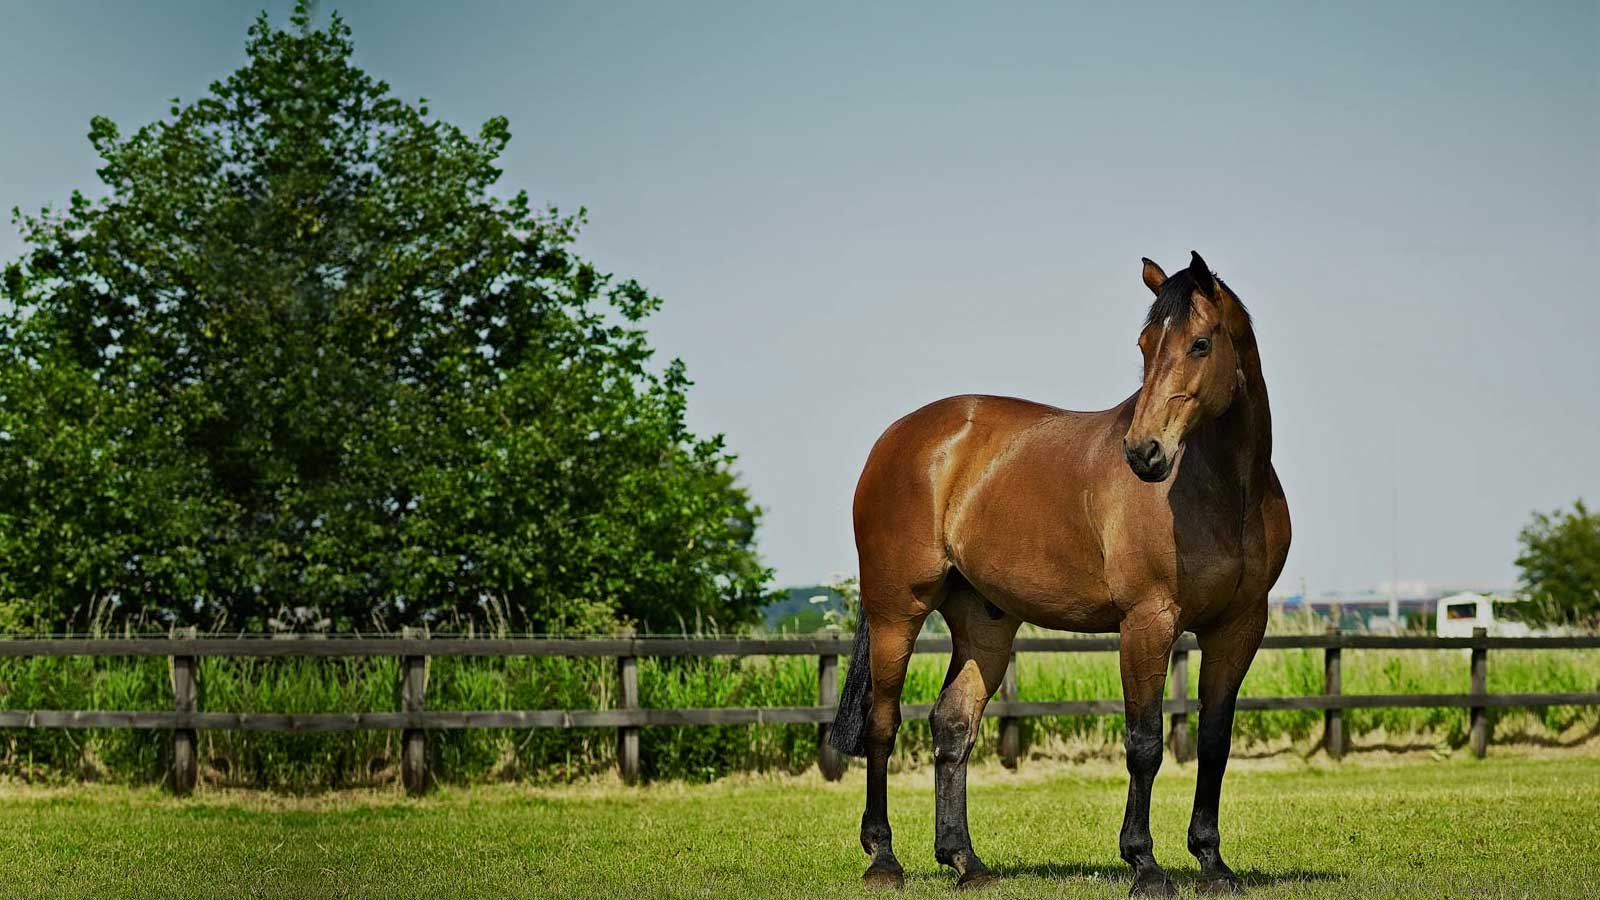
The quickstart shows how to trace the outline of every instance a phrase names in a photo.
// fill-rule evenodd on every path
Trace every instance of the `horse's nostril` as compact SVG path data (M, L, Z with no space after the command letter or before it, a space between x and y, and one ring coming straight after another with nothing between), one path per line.
M1149 439L1141 443L1124 442L1124 454L1129 464L1134 467L1136 472L1146 472L1153 471L1164 461L1165 457L1162 446L1157 439Z

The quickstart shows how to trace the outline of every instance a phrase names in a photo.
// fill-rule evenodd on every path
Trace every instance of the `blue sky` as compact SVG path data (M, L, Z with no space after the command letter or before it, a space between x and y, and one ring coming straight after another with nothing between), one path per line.
M1518 530L1532 511L1600 497L1600 302L1590 285L1600 246L1600 10L1592 3L1044 5L612 4L354 2L334 4L353 25L359 62L408 98L428 97L435 115L470 127L499 113L513 125L503 187L590 214L582 249L603 267L641 280L666 300L650 327L660 353L683 358L696 381L689 414L697 430L725 432L752 492L768 511L761 549L787 584L854 569L849 498L866 451L888 421L952 392L1003 392L1079 409L1110 407L1138 387L1136 332L1148 296L1137 277L1141 255L1175 268L1196 248L1245 299L1256 319L1275 416L1276 460L1295 517L1295 545L1280 588L1364 587L1391 577L1509 585ZM193 99L243 61L244 30L261 6L283 22L288 2L7 2L0 39L0 205L32 209L94 184L95 159L84 137L90 115L107 114L127 130L165 114L170 98ZM21 245L9 228L0 234L0 258L14 258Z

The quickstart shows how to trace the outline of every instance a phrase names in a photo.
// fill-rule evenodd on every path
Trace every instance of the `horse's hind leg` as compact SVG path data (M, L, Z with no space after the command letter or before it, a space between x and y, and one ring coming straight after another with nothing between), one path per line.
M901 718L900 701L906 673L916 637L930 610L919 603L907 604L905 610L874 610L870 605L877 591L863 578L863 614L867 616L870 634L871 701L865 735L866 765L866 804L861 824L860 844L872 860L862 879L867 887L902 887L904 879L903 870L892 849L892 836L887 809L887 770Z
M966 767L985 705L1000 685L1010 659L1012 642L1021 621L988 604L977 592L964 584L951 592L940 608L952 633L953 653L943 689L929 717L935 749L936 830L935 853L938 862L956 869L960 888L983 887L998 881L973 850L968 827L966 804Z

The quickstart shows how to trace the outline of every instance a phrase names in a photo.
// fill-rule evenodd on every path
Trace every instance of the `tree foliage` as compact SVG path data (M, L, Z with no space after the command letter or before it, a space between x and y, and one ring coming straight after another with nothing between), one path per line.
M173 103L169 116L123 137L109 120L94 118L89 137L102 160L100 199L74 193L66 209L15 216L28 250L4 271L0 328L0 627L57 627L92 608L171 621L258 628L281 609L314 606L341 628L491 615L530 630L606 628L623 621L663 630L700 616L729 625L753 616L768 576L752 550L758 511L732 477L721 438L699 439L684 426L686 372L678 361L656 367L640 324L660 303L638 283L605 275L571 251L581 219L493 193L510 130L503 117L489 120L475 137L403 101L351 62L350 30L336 17L318 29L302 4L285 30L260 17L248 32L248 63L191 104Z
M1532 619L1552 624L1600 626L1600 514L1592 513L1580 499L1570 511L1557 510L1551 513L1537 512L1518 536L1523 548L1515 562L1521 571L1520 588L1531 602Z

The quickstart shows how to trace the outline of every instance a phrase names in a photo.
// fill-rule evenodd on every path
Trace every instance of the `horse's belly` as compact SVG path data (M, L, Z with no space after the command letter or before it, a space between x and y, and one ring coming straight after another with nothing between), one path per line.
M1118 630L1120 615L1098 573L1040 562L1015 561L1010 567L991 569L981 564L974 565L972 571L962 568L962 574L983 597L1001 609L1027 622L1051 629L1086 632L1113 632Z
M1027 622L1052 629L1097 632L1118 630L1119 615L1106 582L1104 563L1095 534L1085 523L1061 514L1074 508L1062 493L1036 489L1005 492L999 488L974 499L949 537L948 548L955 567L989 602Z
M1007 598L1008 606L998 601L996 605L1032 624L1049 629L1076 632L1115 632L1119 631L1121 614L1108 599L1062 595L1045 600L1041 598Z

